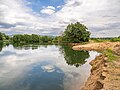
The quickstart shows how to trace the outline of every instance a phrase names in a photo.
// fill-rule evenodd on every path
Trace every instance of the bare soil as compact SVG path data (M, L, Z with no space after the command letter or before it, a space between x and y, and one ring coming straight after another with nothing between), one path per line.
M113 62L109 62L107 56L103 54L101 54L94 59L96 60L92 60L90 63L92 66L91 73L87 81L84 86L81 90L120 90L120 42L105 42L101 43L92 43L83 45L79 45L73 46L73 49L76 50L88 50L103 51L110 48L119 58L116 59L118 60L113 60Z

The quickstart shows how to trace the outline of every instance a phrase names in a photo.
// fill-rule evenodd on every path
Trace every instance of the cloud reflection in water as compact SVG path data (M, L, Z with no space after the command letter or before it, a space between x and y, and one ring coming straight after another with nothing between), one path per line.
M87 78L87 77L89 74L89 72L90 66L88 62L93 59L95 58L95 56L99 53L95 52L89 52L90 57L86 59L87 62L79 67L77 69L75 66L71 66L66 63L64 56L64 54L59 51L59 46L51 45L50 45L46 47L42 46L35 49L30 48L26 50L27 49L21 48L23 49L16 49L11 45L7 47L4 47L0 53L0 89L4 89L5 90L10 89L8 90L13 90L17 88L23 90L46 90L74 90L78 90L83 84Z

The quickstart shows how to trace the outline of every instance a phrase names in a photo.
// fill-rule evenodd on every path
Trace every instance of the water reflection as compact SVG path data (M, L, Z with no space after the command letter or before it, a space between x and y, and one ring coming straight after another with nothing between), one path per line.
M0 90L2 89L3 90L64 90L63 80L64 76L64 74L61 69L57 68L59 67L53 67L56 69L52 72L47 72L43 71L43 68L42 70L41 65L43 66L45 65L43 64L44 62L41 62L41 64L40 63L36 65L33 67L32 68L32 69L28 71L26 75L25 75L21 78L22 77L17 77L21 79L17 79L13 78L15 79L14 83L12 80L11 84L10 84L0 87ZM10 80L9 77L8 80ZM62 73L57 73L60 72ZM8 83L7 81L6 83Z
M47 48L48 44L41 44L41 45L38 43L33 44L29 44L17 43L12 43L13 47L16 49L23 49L27 50L30 49L34 50L35 49L39 49L37 48L41 46Z
M2 48L6 46L9 46L9 42L3 42L5 43L1 42L0 43L0 51L2 51Z
M73 65L77 67L81 66L82 64L86 63L86 60L89 56L89 52L87 51L82 50L84 51L77 51L73 50L70 46L63 45L62 44L59 48L62 53L63 55L64 53L64 57L65 59L67 64L69 65ZM19 43L13 43L14 48L19 50L23 49L27 50L32 49L32 50L37 49L40 47L48 48L46 47L49 45L45 44L47 45L39 45L38 43L34 44L24 44L26 45ZM3 47L2 46L1 44L1 51Z
M64 53L64 57L65 59L67 64L69 65L73 65L77 67L78 67L85 63L87 58L89 57L89 52L87 51L79 51L71 50L73 49L69 46L61 46L60 51L62 51L63 55Z
M59 68L54 66L54 70L51 72L42 70L44 69L42 67L41 69L41 65L37 65L36 67L32 68L32 70L28 72L28 76L25 77L24 82L20 82L22 83L22 87L21 90L25 89L23 88L25 87L30 89L27 90L64 90L63 81L64 75L63 71ZM42 66L46 66L47 65L42 65ZM62 73L57 73L60 72ZM29 87L26 87L27 86Z
M3 47L4 45L1 44L2 50L0 53L0 90L79 90L82 85L83 85L89 74L90 70L90 66L88 62L88 61L93 59L97 53L84 51L73 51L70 47L66 46L44 45L10 45L7 47Z

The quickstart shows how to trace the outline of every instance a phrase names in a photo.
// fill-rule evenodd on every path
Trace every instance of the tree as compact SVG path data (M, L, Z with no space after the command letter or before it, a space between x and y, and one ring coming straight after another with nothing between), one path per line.
M32 34L31 36L32 42L39 42L39 36L35 34Z
M40 38L40 42L45 43L51 43L53 39L53 37L47 36L40 36L39 40Z
M32 40L31 35L25 34L24 36L24 40L26 43L30 43Z
M61 36L57 36L53 38L53 41L54 43L58 43L62 42L62 37Z
M0 34L0 40L3 40L3 37L1 31Z
M22 35L21 35L17 34L19 35L14 35L13 38L13 42L20 42L21 40Z
M73 23L69 24L62 35L63 41L67 42L71 42L76 43L89 41L90 36L90 32L86 30L88 29L85 25L81 24L78 22L74 24Z

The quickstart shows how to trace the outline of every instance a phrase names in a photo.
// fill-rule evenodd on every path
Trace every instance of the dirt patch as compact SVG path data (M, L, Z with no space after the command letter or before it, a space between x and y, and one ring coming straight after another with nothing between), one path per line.
M108 60L107 56L102 54L96 57L94 61L93 59L90 63L92 66L91 73L87 81L84 86L81 90L120 90L120 42L104 42L102 43L92 43L84 45L81 45L73 46L74 51L75 50L87 50L102 51L109 49L113 51L113 53L119 57L117 60L113 60L113 62L108 62Z

